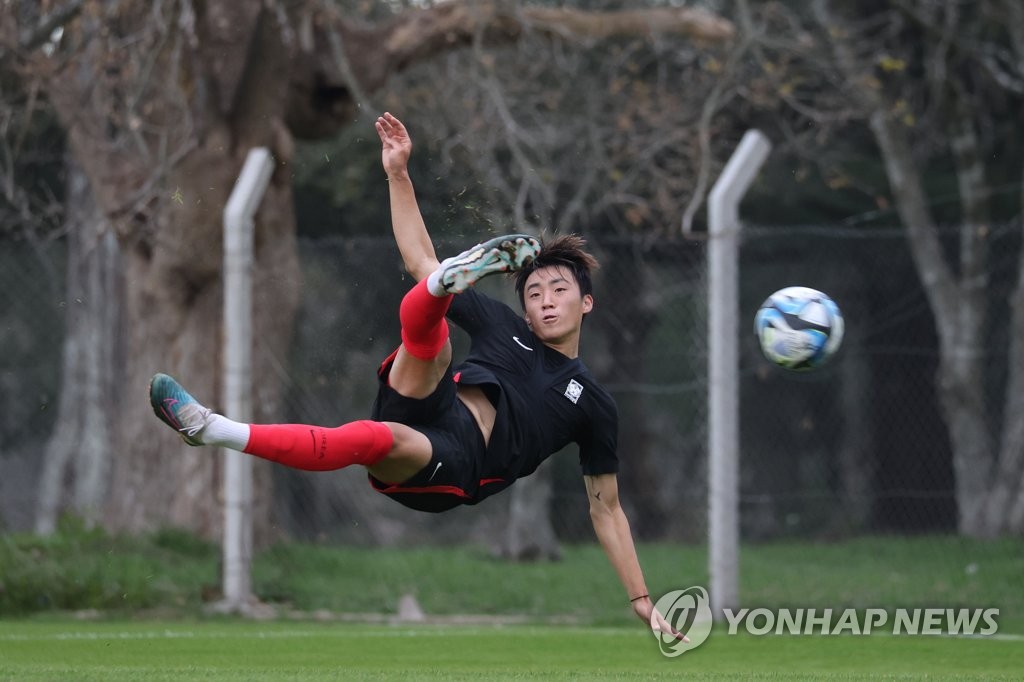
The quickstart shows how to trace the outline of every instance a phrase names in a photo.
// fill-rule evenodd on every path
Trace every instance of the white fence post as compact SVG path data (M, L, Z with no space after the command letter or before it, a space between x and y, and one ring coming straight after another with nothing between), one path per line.
M708 208L709 220L708 266L709 270L708 317L709 351L709 568L711 605L715 613L738 606L739 517L739 434L738 323L739 311L738 267L740 225L738 205L770 151L771 145L763 134L755 130L748 130L710 193Z
M224 210L224 333L223 402L226 417L247 423L252 421L252 277L254 254L254 215L261 201L273 169L273 159L267 148L253 148L249 153ZM252 539L252 462L250 456L231 450L224 450L225 464L224 492L223 587L224 600L219 606L223 611L247 612L252 605L251 579Z

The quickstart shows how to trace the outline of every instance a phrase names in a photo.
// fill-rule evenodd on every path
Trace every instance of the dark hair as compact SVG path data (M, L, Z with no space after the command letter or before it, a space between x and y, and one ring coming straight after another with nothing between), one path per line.
M600 267L596 258L585 250L586 241L579 235L572 234L554 237L548 242L541 236L541 250L532 262L514 273L515 289L524 310L525 308L525 291L526 281L533 272L548 267L564 267L570 271L579 287L582 296L592 295L591 273Z

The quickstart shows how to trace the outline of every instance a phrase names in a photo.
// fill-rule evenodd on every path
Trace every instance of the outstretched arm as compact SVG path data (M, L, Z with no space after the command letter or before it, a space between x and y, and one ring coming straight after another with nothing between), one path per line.
M376 120L375 126L382 143L382 163L388 178L393 231L406 268L417 281L422 280L439 266L435 251L418 206L413 185L408 172L408 162L412 149L411 139L404 125L390 113L386 112Z
M628 521L619 503L616 474L604 474L596 476L584 476L590 507L590 514L596 534L611 564L624 586L634 612L645 623L651 624L652 613L661 632L671 632L684 641L686 636L675 631L664 619L661 614L656 613L642 573Z

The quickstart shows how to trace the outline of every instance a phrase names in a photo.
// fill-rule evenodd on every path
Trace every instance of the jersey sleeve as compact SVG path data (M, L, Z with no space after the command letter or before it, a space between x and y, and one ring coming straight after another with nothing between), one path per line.
M517 319L516 315L509 306L471 289L459 294L455 295L447 313L447 317L462 329L471 335L505 319Z
M618 443L618 411L614 401L608 393L600 392L600 399L596 401L590 416L591 426L578 441L580 462L582 473L588 476L617 473L619 468L617 455Z

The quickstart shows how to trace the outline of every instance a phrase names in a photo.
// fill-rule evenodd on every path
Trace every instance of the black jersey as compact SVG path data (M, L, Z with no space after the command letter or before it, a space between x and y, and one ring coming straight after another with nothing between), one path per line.
M571 442L578 443L581 469L584 475L616 473L618 469L617 450L618 415L614 399L595 380L581 360L570 358L544 345L532 332L522 317L506 305L473 290L454 296L447 317L471 336L468 358L454 368L456 381L461 384L480 386L496 406L496 419L480 472L483 479L500 479L508 484L531 473L549 456ZM487 496L504 486L488 486Z

